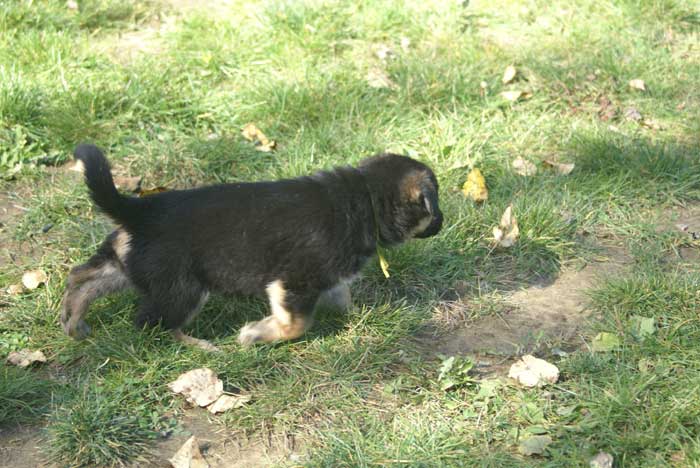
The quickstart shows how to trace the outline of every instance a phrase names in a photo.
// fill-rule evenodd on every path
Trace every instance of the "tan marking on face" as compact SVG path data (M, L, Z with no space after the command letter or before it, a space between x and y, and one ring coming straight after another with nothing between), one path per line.
M422 188L425 184L430 182L428 173L424 171L415 171L403 178L402 187L404 195L409 200L413 201L418 200L422 193Z
M116 254L120 261L124 262L131 248L130 244L131 240L131 235L123 229L119 229L115 238L112 244L112 246Z
M419 221L418 225L411 230L410 237L415 237L415 236L420 234L426 230L431 223L432 221L432 217L433 216L429 215Z

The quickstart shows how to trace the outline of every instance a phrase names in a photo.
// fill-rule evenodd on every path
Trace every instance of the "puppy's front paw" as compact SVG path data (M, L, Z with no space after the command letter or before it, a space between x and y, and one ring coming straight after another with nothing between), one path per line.
M242 346L247 347L252 345L263 340L263 336L261 332L256 329L256 325L260 322L254 322L244 326L240 331L238 341Z
M63 323L63 327L66 334L77 340L81 340L87 337L91 331L91 327L82 319L75 322L71 320L65 323Z

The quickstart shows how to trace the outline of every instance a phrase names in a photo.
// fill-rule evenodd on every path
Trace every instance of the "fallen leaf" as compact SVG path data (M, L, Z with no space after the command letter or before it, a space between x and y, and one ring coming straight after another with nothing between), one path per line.
M652 335L656 330L655 323L655 319L652 317L645 317L637 315L632 315L630 318L630 323L632 330L633 335L638 338L642 339Z
M648 128L652 130L659 130L663 128L661 126L656 120L648 118L644 118L640 123L641 126Z
M380 267L385 277L386 278L390 278L389 268L389 264L385 258L381 253L381 252L377 251L378 256L380 264Z
M224 412L235 408L239 408L250 401L252 397L251 395L228 395L224 394L219 397L215 402L208 406L208 410L213 414Z
M679 464L686 461L686 457L684 452L680 451L676 451L678 452L673 452L670 457L670 460L674 462Z
M84 173L85 168L83 163L81 160L77 160L68 168L71 172L72 171L80 173Z
M518 157L512 162L512 166L517 174L524 176L531 176L536 174L537 168L534 163L531 162L520 157Z
M73 0L68 0L66 3L66 7L70 10L78 10L78 6L79 8L77 1Z
M243 127L242 132L243 137L248 140L254 142L255 148L259 151L266 152L270 152L276 148L276 142L273 140L269 140L266 135L253 124L250 123Z
M142 177L138 176L130 177L122 177L118 176L114 178L115 186L120 189L130 192L138 192L140 189Z
M202 407L207 406L217 400L223 393L223 383L211 369L205 368L200 368L189 371L179 376L177 380L167 385L175 393L179 393L185 396L188 402L196 404Z
M567 175L571 173L575 168L575 164L573 163L568 164L555 162L550 160L544 160L542 163L545 167L553 169L557 171L561 175Z
M501 218L499 226L493 228L492 232L495 239L499 246L504 247L510 247L515 244L519 236L519 229L517 220L512 213L512 203L504 212Z
M614 459L613 456L608 453L604 452L599 452L596 456L591 459L589 463L590 468L612 468Z
M396 84L389 77L384 70L375 67L369 70L366 77L366 81L370 87L379 89L384 88L388 88L392 89L396 88Z
M470 171L462 188L462 193L466 196L471 198L478 203L488 199L488 191L485 179L481 172L478 168L475 168Z
M9 295L17 295L21 294L24 290L24 288L22 284L14 284L10 286L6 289L6 293Z
M411 44L411 40L407 37L402 37L400 43L401 47L404 52L408 52L409 49Z
M510 102L514 102L520 99L526 99L532 96L530 95L532 94L524 92L520 90L514 90L510 91L504 91L500 93L501 97Z
M24 273L22 277L22 283L26 289L30 290L34 290L40 285L47 281L47 277L46 273L42 270L35 270Z
M618 348L621 344L619 338L614 334L606 332L601 332L593 338L592 347L593 352L605 352L612 351Z
M208 468L209 464L208 463L201 453L198 442L195 436L191 436L181 447L169 461L174 468Z
M680 223L675 225L677 229L683 232L687 232L689 227L689 225Z
M645 83L643 80L639 79L633 79L629 81L629 86L634 89L640 90L641 91L645 91L646 89Z
M557 414L564 417L570 416L576 410L577 406L575 405L568 405L570 406L566 406L558 407L556 411Z
M518 452L522 454L527 456L538 455L542 455L546 449L548 445L552 444L552 437L545 435L537 435L521 439L520 443L518 447Z
M557 382L559 375L559 371L556 366L542 359L537 358L531 355L525 355L517 362L512 365L509 371L508 377L516 380L522 385L526 387L540 387L548 384L552 384Z
M42 351L32 351L28 349L23 349L20 351L14 351L8 354L7 360L9 363L20 367L25 368L33 364L38 362L43 363L47 361L46 357Z
M502 78L502 82L503 84L507 84L513 81L517 73L516 69L513 65L509 65L505 70Z
M384 44L380 44L375 47L375 55L381 60L386 60L391 58L395 55L394 54L390 47Z
M600 120L604 121L613 120L617 115L618 109L607 96L601 95L597 101L599 106L598 115Z
M168 191L169 190L165 187L160 186L150 189L141 190L138 194L139 197L144 197Z
M633 121L639 121L643 118L640 112L635 108L629 108L625 110L624 114L625 118L626 118Z

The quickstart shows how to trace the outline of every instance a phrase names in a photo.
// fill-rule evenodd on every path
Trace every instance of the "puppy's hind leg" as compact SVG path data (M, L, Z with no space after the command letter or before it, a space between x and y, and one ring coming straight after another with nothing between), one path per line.
M161 324L164 328L169 329L172 337L177 341L189 346L195 346L209 352L217 352L221 350L207 340L195 338L186 334L182 330L201 310L209 298L209 293L194 282L188 283L181 282L177 292L163 291L151 292L143 298L136 321L136 326L152 325Z
M272 313L267 317L261 320L247 324L240 331L238 340L244 347L259 342L269 343L298 338L311 326L314 306L318 298L318 294L307 291L299 292L285 289L282 281L277 280L270 283L266 289Z
M119 262L104 256L98 253L86 263L72 269L68 278L66 291L64 295L60 320L66 334L77 339L81 339L89 335L90 329L83 317L92 302L105 295L122 290L128 287L130 283Z

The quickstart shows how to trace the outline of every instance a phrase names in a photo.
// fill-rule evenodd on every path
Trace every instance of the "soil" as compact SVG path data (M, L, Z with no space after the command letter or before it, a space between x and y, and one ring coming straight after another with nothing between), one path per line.
M503 294L503 308L497 313L465 321L446 332L436 322L419 335L419 346L427 355L454 355L471 357L477 363L481 374L502 374L507 372L508 364L518 356L551 350L572 351L585 345L581 332L585 329L592 316L586 293L599 280L624 269L631 261L621 248L609 248L606 256L599 261L589 263L582 267L571 267L563 269L556 278Z
M148 457L151 461L148 465L138 464L133 466L153 468L170 467L169 460L192 435L196 436L201 452L211 468L251 468L266 467L281 464L286 461L292 461L299 456L293 452L295 448L290 439L280 436L271 436L268 441L256 440L249 440L238 434L231 435L229 430L217 424L204 409L194 408L186 411L179 421L179 426L173 435L156 443Z

